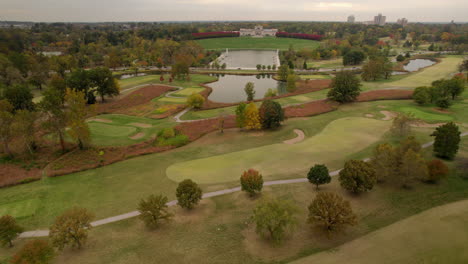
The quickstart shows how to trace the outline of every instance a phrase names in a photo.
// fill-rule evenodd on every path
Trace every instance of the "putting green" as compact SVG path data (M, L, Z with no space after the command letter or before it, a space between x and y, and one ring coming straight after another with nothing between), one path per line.
M359 151L378 141L383 134L389 129L391 123L372 119L356 117L344 118L333 121L320 133L297 144L289 145L281 143L205 158L174 164L166 169L166 174L171 180L179 182L185 179L191 179L202 184L229 182L238 180L243 171L252 168L260 171L266 179L271 175L284 173L291 175L295 173L302 173L316 163L328 163L340 161L345 156Z
M466 226L468 222L468 200L464 200L431 209L403 220L345 244L336 249L323 252L292 262L296 264L317 263L324 264L347 263L351 264L392 263L468 263L468 252L466 248L468 241L468 230Z
M406 114L412 114L415 118L422 119L428 121L449 121L453 120L453 116L441 114L437 114L423 111L415 108L409 107L400 107L402 108L398 108L398 110Z

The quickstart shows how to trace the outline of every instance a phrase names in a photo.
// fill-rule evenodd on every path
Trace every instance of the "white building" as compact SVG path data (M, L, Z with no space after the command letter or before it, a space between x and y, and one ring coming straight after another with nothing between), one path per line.
M382 16L382 15L380 12L377 17L376 15L374 18L374 24L377 25L384 26L386 23L386 16Z
M408 20L406 18L402 18L397 20L397 24L399 24L403 26L404 27L408 24Z
M349 17L348 15L347 22L350 23L355 23L355 16L354 15L350 15Z
M278 29L264 29L263 26L257 26L253 29L240 29L240 36L246 36L259 37L272 36L274 37L278 31Z

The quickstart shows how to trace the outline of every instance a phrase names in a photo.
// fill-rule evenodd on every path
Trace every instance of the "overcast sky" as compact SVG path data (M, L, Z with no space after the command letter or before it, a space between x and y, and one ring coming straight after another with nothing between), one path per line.
M354 14L357 21L365 21L372 20L373 16L380 12L387 16L387 21L395 21L399 18L406 17L411 21L426 22L447 22L453 20L460 22L468 22L468 0L336 0L0 0L0 21L5 20L36 21L52 22L56 21L73 22L128 21L183 21L216 20L287 20L320 21L345 21L348 15Z

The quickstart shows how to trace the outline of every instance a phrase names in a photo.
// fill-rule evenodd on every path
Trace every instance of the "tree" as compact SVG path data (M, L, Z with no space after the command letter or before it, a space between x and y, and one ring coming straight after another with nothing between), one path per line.
M436 183L437 182L441 179L448 176L449 170L449 169L445 163L440 160L436 159L433 160L428 162L427 165L428 172L425 176L427 177L423 177L422 180L432 183Z
M351 102L355 100L359 96L360 92L360 80L354 75L352 71L342 71L337 73L334 79L332 80L331 89L328 93L328 98L342 103Z
M284 119L284 111L280 104L277 102L270 100L264 100L259 110L259 114L262 125L262 128L267 129L273 129L277 128L281 126L281 123Z
M406 59L403 55L399 54L396 59L398 62L401 62L405 60Z
M65 100L68 107L68 111L66 111L66 116L67 124L70 129L68 132L72 139L76 140L79 148L82 149L86 148L89 145L91 138L89 127L86 121L88 114L88 110L83 92L69 89L67 89Z
M365 57L365 56L364 52L357 50L352 50L354 51L350 51L343 55L343 65L356 65L360 64L364 61Z
M35 239L29 241L13 256L11 260L11 264L46 264L50 263L53 258L55 254L53 249L46 240Z
M306 60L304 60L303 65L303 69L305 70L309 69L308 68Z
M245 110L245 128L249 130L254 130L261 129L261 122L259 114L259 112L256 105L252 102L247 105L247 106Z
M408 150L412 150L416 153L420 153L422 148L421 144L419 141L418 142L414 136L409 136L400 142L400 144L397 150L398 154L400 157L404 155Z
M184 80L189 78L189 69L190 65L188 62L184 61L179 61L172 65L172 75L177 79L184 79ZM217 66L218 70L220 68L219 63Z
M255 83L249 82L245 85L245 86L244 90L247 96L247 101L253 101L255 95L254 84Z
M37 113L26 110L18 110L14 117L13 130L15 133L21 140L22 145L28 150L30 154L33 154L34 150L36 146L35 141L35 122L37 119Z
M48 84L49 89L55 89L60 94L62 103L63 103L66 92L66 83L65 79L64 79L58 75L53 75L49 81L49 86Z
M407 137L411 132L411 128L410 124L414 119L409 115L398 113L398 115L393 119L391 130L392 134L398 137Z
M13 106L6 100L0 100L0 139L3 145L4 151L8 156L12 156L12 153L10 149L9 144L14 135L13 130L13 125L14 117L12 113L13 109Z
M307 177L310 183L315 184L317 190L319 189L319 185L330 183L331 179L328 168L325 165L321 164L315 164L309 171L307 175Z
M458 151L459 147L460 139L461 141L460 134L461 134L457 125L452 122L437 127L436 130L430 135L435 137L434 145L433 149L436 155L439 157L447 159L453 159Z
M33 95L30 89L25 85L17 85L13 86L10 86L5 89L4 94L4 98L8 100L12 105L14 109L14 111L23 109L31 111L34 110L34 103L32 102L33 96Z
M65 247L69 245L73 248L77 248L80 249L86 242L88 236L88 232L91 228L91 222L94 217L88 210L84 208L75 207L66 211L61 215L57 217L54 223L50 228L49 237L51 239L52 245L60 250L64 249Z
M449 80L447 80L447 85L450 93L452 97L452 100L455 100L457 96L461 95L464 92L465 88L465 82L464 78L461 78L456 76Z
M398 157L397 150L389 144L385 143L384 144L380 144L374 149L372 157L370 162L376 173L377 180L381 182L394 178L398 171L399 162Z
M375 171L372 166L368 163L360 160L350 160L345 163L344 169L340 170L339 177L340 185L347 190L357 194L360 193L371 190L376 182L377 179Z
M423 86L425 87L419 87L415 88L414 92L412 96L413 100L418 104L421 105L425 105L431 102L431 94L430 89L431 88Z
M257 64L256 67L258 71L260 71L262 67L262 65L261 64Z
M399 167L399 173L395 175L397 176L396 181L403 187L408 187L417 179L422 179L427 177L428 173L428 169L425 161L420 154L410 149L401 157L401 164Z
M71 73L66 80L67 87L72 88L70 89L75 90L83 93L83 94L86 98L86 100L88 100L89 92L89 90L92 85L90 77L90 72L83 69L77 69L71 72Z
M375 81L383 77L383 73L382 68L380 64L381 63L379 60L375 59L370 59L367 63L362 66L362 72L361 76L364 81Z
M278 68L278 80L283 81L287 81L287 79L289 75L289 69L288 65L284 64Z
M287 91L291 93L295 91L296 89L296 76L293 74L289 74L287 78Z
M253 169L249 169L248 171L244 171L240 178L240 180L242 191L246 191L250 196L254 196L258 193L260 193L263 187L263 178L261 174L257 171Z
M64 110L62 102L62 96L61 92L54 88L50 88L45 90L43 94L43 98L39 104L39 108L43 111L42 112L45 116L42 126L51 133L55 134L58 138L63 152L65 152L65 143L64 139L65 131L67 124L67 116Z
M0 218L0 242L3 246L8 245L9 247L13 247L13 245L12 241L18 237L21 232L23 232L23 228L17 224L16 219L9 215L5 215L1 217Z
M321 225L330 233L335 231L339 231L343 229L347 226L352 226L357 224L357 217L354 213L349 202L345 200L340 196L336 194L328 192L322 192L317 194L316 198L313 201L308 207L309 213L308 218L308 222L315 225Z
M198 93L192 93L187 99L187 105L190 107L196 108L198 109L202 107L205 101L205 99L203 96Z
M138 210L140 213L140 217L145 223L148 228L155 228L159 226L160 222L164 220L168 221L172 218L173 214L168 211L168 205L167 207L168 197L161 195L150 195L146 200L144 199L141 200L138 206Z
M243 103L240 103L236 108L235 112L236 114L236 123L239 128L243 128L245 126L246 120L246 116L245 116L247 104Z
M120 94L120 90L119 85L117 81L113 76L111 71L107 68L103 67L100 67L90 70L89 74L91 86L96 87L96 91L100 96L103 103L105 98L103 97L108 96L112 97Z
M263 237L268 237L276 243L280 243L287 232L292 230L297 221L295 215L298 210L292 203L286 200L278 199L273 199L271 200L267 199L260 202L254 210L252 218L256 226L256 232Z
M277 91L272 89L273 88L269 88L266 93L265 92L264 98L268 98L277 96Z
M196 183L189 179L183 180L185 181L180 182L176 190L176 196L178 201L178 205L182 207L182 208L191 209L202 199L202 191L201 189Z

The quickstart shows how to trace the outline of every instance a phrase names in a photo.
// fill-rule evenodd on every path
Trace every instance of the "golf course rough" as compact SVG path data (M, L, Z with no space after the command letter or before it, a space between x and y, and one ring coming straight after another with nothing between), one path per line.
M335 120L330 123L318 134L294 145L280 143L199 159L174 164L167 168L166 173L169 179L179 182L185 179L191 179L200 184L223 183L237 181L243 171L252 168L260 171L265 178L275 174L287 173L288 174L301 173L315 164L326 164L336 161L346 153L354 153L365 148L378 141L381 137L391 126L391 122L359 117L350 117Z

